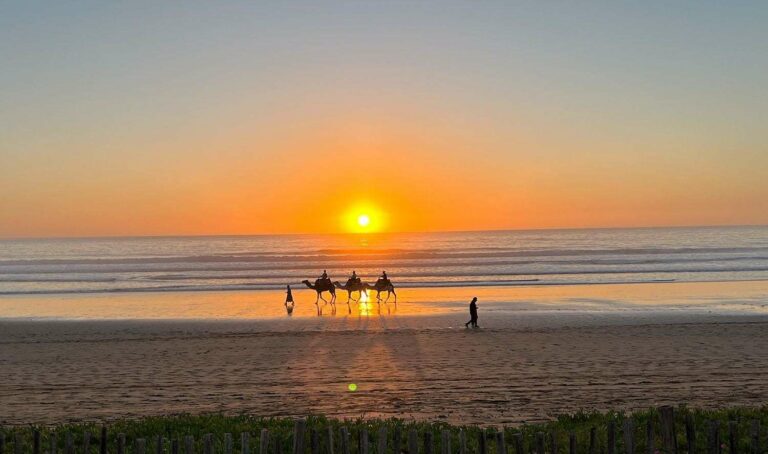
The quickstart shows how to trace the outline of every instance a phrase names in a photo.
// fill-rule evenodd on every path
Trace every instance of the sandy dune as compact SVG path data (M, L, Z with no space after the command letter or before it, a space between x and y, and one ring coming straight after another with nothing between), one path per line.
M384 415L388 416L440 418L455 422L495 424L539 420L558 413L584 409L628 409L671 402L702 406L757 404L768 399L768 317L758 315L664 314L563 314L532 313L496 317L478 331L464 330L462 316L346 318L240 322L164 321L0 322L0 422L4 424L127 417L182 412L249 412L264 415L293 415L316 413L345 417ZM356 393L346 390L349 382L359 385Z

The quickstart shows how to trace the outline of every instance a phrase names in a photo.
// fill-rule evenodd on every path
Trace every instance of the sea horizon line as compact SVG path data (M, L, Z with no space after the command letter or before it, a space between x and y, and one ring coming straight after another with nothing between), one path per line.
M730 228L751 228L768 227L768 224L713 224L691 225L680 225L623 226L567 227L515 228L494 229L442 230L367 232L326 232L310 233L306 232L278 233L187 234L105 235L19 236L0 236L0 241L77 240L105 240L138 239L207 238L277 237L331 237L348 236L362 238L376 236L400 235L435 234L499 233L516 232L541 232L602 230L606 231L635 230L705 229Z

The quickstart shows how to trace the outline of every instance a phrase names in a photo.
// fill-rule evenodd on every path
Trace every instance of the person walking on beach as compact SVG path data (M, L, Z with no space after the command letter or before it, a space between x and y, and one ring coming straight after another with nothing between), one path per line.
M473 328L477 328L478 326L477 322L478 318L477 306L476 301L477 303L477 297L474 297L469 305L470 319L466 324L465 322L465 327L469 327L470 323Z
M287 285L287 291L285 304L286 310L288 315L291 316L295 305L293 298L292 293L290 286L291 285Z

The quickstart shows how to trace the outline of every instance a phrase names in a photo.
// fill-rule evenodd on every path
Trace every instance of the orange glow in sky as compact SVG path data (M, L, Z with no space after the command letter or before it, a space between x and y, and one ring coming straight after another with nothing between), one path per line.
M13 43L0 49L0 237L329 233L748 224L768 224L768 138L766 134L768 53L753 43L768 42L765 2L734 9L716 2L694 9L597 2L518 5L514 2L430 4L418 2L238 3L220 9L205 3L137 9L117 2L98 8L69 6L66 12L32 2L18 2L1 15L10 26L0 28L0 42Z

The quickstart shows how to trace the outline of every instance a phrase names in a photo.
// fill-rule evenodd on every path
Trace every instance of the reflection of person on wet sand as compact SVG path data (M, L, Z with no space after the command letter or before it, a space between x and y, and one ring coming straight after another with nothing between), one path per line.
M287 285L287 291L285 305L287 313L287 315L291 316L294 308L295 303L294 302L290 285Z
M478 318L477 306L476 301L477 303L477 297L474 297L469 305L470 319L466 324L465 322L465 327L467 327L471 324L473 328L477 328L478 326L477 322Z

